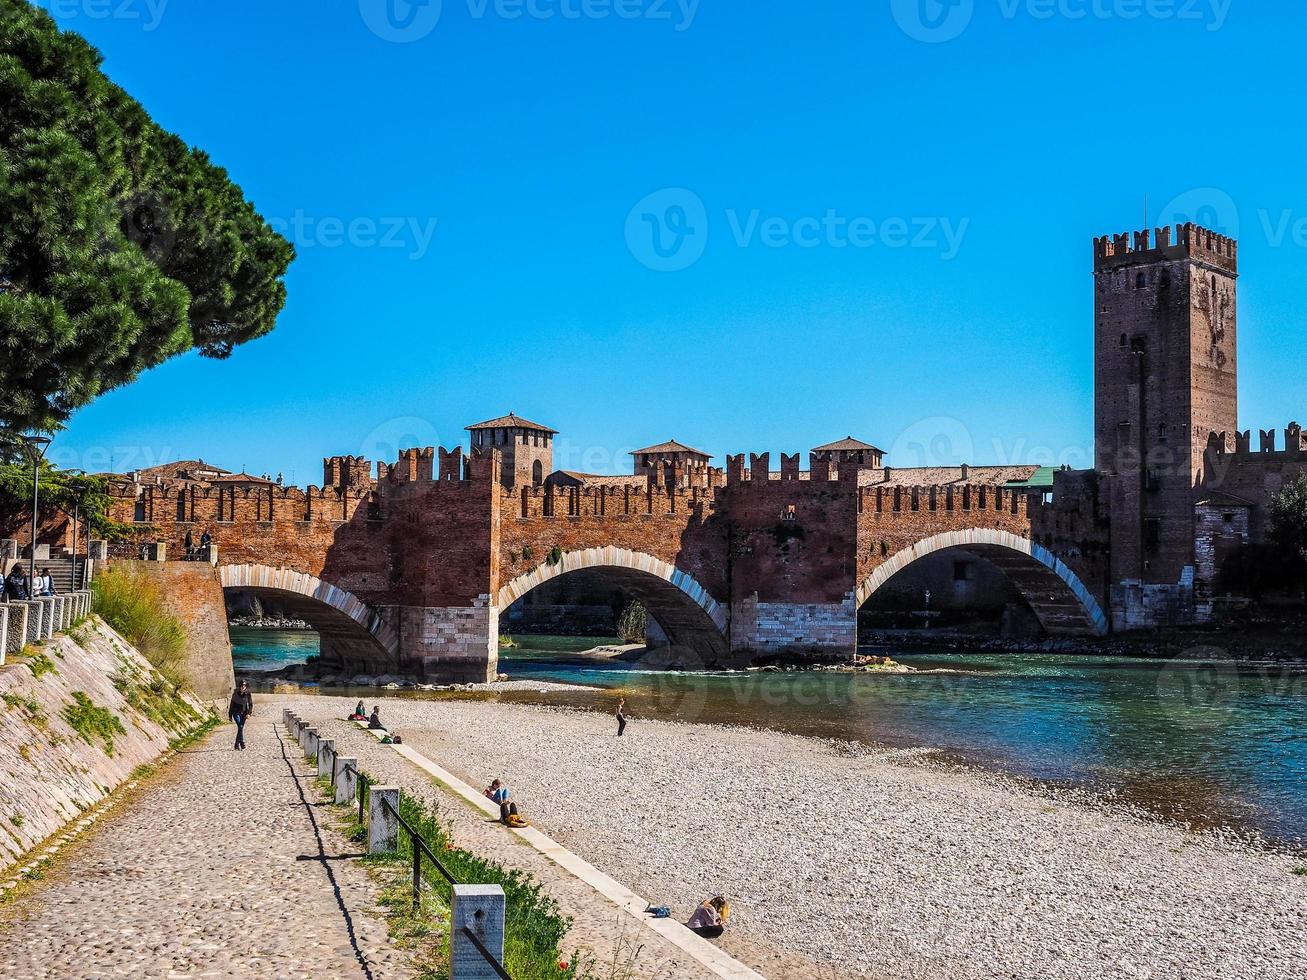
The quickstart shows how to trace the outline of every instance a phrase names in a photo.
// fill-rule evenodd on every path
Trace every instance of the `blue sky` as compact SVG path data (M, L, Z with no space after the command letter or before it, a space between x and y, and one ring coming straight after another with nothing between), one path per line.
M624 472L627 449L673 437L716 453L801 450L851 433L890 450L893 462L1088 462L1092 434L1090 245L1093 235L1141 227L1146 193L1153 217L1199 217L1241 237L1241 425L1266 428L1307 416L1300 313L1307 305L1307 150L1299 105L1303 5L1239 0L826 0L449 0L414 8L403 0L43 0L63 26L83 33L105 54L105 69L166 127L209 152L298 247L278 329L221 363L188 355L81 410L51 450L61 464L122 469L190 456L317 483L324 454L391 455L398 444L459 444L463 425L512 410L560 429L559 467Z

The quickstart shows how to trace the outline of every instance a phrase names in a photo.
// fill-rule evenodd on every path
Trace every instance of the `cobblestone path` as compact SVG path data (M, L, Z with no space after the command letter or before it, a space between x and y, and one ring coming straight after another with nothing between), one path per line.
M247 751L231 750L234 728L228 725L184 752L79 842L62 853L46 876L0 913L0 977L28 980L41 978L174 977L362 978L369 980L409 976L405 955L388 944L385 921L375 914L375 888L362 866L336 857L360 849L326 826L311 784L312 774L296 743L280 740L267 708L247 726Z

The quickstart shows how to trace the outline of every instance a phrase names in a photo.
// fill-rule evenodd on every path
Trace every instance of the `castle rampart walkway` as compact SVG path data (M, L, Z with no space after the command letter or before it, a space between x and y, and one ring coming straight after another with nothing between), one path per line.
M386 923L374 913L376 896L366 870L353 861L319 859L359 850L323 824L308 768L297 746L288 746L285 758L272 723L273 708L267 707L248 724L246 752L232 752L230 725L186 751L89 832L87 840L65 851L49 873L0 913L0 976L31 979L103 976L162 977L384 978L409 976L404 955L388 944Z

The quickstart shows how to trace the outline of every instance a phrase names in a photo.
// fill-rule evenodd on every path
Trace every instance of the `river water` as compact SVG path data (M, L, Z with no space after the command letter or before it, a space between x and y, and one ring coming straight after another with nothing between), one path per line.
M1038 780L1090 788L1175 819L1252 829L1275 841L1307 846L1307 666L1184 662L1076 655L903 652L894 658L923 672L909 675L735 672L692 674L638 671L621 662L599 662L575 656L600 640L557 637L521 637L521 648L503 653L500 669L517 679L568 682L603 689L562 694L506 693L492 696L505 701L549 703L611 711L618 693L627 697L634 735L641 717L743 725L906 748L931 747L961 761ZM316 634L232 630L238 669L272 669L317 653Z

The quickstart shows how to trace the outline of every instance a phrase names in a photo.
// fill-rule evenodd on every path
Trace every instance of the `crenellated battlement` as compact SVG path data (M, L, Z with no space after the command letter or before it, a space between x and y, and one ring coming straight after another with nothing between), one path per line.
M1040 506L1039 498L1024 488L1009 488L995 485L966 483L962 484L881 487L877 486L861 487L858 491L858 510L859 514L896 515L926 512L969 513L993 512L1027 517Z
M1096 272L1137 265L1191 258L1217 267L1232 274L1237 274L1238 244L1236 240L1192 223L1186 223L1176 227L1173 243L1171 226L1097 237L1093 241L1094 267Z
M372 467L370 461L361 456L346 455L327 457L323 459L323 486L344 488L354 486L368 487L372 482Z
M1207 454L1218 459L1233 457L1246 459L1281 460L1299 461L1307 451L1307 438L1301 425L1293 421L1283 431L1283 443L1277 446L1277 437L1281 430L1258 430L1258 437L1255 449L1251 430L1230 432L1208 433Z
M645 484L582 486L533 486L504 491L502 509L504 514L523 519L594 517L674 516L685 519L686 515L704 515L715 506L715 488L692 485L671 488L648 480Z
M480 480L497 477L502 457L499 449L475 449L467 455L462 448L425 447L402 450L394 464L379 463L377 481L379 489L392 488L412 483L455 482Z

